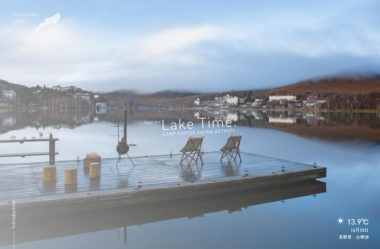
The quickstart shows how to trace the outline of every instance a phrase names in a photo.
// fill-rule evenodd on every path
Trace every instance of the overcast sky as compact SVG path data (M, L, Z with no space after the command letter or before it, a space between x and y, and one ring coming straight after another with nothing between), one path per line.
M155 0L117 1L113 0L103 1L37 1L12 1L0 0L0 78L11 82L29 85L76 85L85 89L105 91L120 89L129 89L146 92L168 89L202 91L214 91L265 88L273 87L309 78L349 71L380 71L380 1L364 0L272 1L236 0L232 1L212 0L165 1Z

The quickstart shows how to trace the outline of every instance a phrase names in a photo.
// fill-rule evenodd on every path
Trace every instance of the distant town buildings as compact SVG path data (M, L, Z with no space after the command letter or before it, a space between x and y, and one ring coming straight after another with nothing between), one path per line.
M239 98L236 96L231 96L228 94L224 96L223 95L223 100L229 105L238 105L239 101Z
M216 97L214 100L207 100L203 102L203 105L207 107L223 107L225 104L224 100L220 99Z
M193 106L198 107L204 107L219 108L223 108L231 106L237 106L239 103L239 98L236 96L232 96L228 94L227 94L223 96L216 96L212 99L206 100L201 101L200 98L198 98L194 99L193 104Z
M197 97L194 101L194 106L200 106L200 99L198 98Z
M0 97L0 107L8 107L9 106L9 102L6 98Z
M67 87L63 87L59 85L50 88L45 86L36 85L36 86L28 88L27 87L18 89L0 89L0 108L29 107L59 108L83 108L94 107L93 98L93 93L86 91L82 90L82 89L72 85Z
M309 94L307 97L306 101L303 102L303 105L307 108L316 108L320 106L322 104L326 102L325 100L320 100L318 96L315 94Z
M69 86L63 87L60 85L55 85L57 86L53 86L52 89L53 90L61 92L69 92L73 93L82 92L82 89L76 87L72 85L73 86Z
M10 101L15 102L16 100L16 92L15 90L11 90L3 89L1 92L2 97L3 97L9 100Z
M327 102L325 99L321 99L317 94L293 95L289 94L279 95L260 96L260 98L255 98L255 96L242 97L226 94L222 96L216 96L212 99L204 100L200 100L200 98L194 99L193 105L194 107L209 108L215 108L213 109L222 108L236 107L243 108L263 108L267 109L286 108L320 108L323 104Z
M0 94L0 106L4 107L7 106L12 106L16 104L16 97L17 95L15 90L3 89Z
M88 93L81 93L83 92L74 94L75 97L80 98L84 100L90 101L91 99L91 95Z
M296 96L294 95L273 95L269 96L269 101L271 102L280 101L278 102L285 101L296 101Z
M252 102L251 106L254 107L259 107L263 105L264 100L262 99L256 99Z

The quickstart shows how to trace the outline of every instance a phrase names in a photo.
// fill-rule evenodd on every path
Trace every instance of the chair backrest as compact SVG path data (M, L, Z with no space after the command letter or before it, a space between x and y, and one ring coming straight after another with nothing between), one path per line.
M185 146L182 150L187 152L196 151L200 151L201 146L203 141L203 137L189 137Z
M238 149L240 145L240 143L242 136L230 135L227 140L226 144L224 146L225 149L232 149L236 148Z

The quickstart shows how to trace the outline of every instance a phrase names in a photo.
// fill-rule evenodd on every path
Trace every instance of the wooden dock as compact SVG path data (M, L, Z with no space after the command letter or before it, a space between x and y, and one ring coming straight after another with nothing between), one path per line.
M179 165L180 155L165 155L134 157L133 160L136 166L131 173L131 162L124 158L116 169L116 159L102 159L101 164L101 179L89 179L88 172L83 166L83 160L56 162L57 180L54 184L44 184L42 179L43 175L43 168L48 163L13 164L9 165L0 165L0 207L9 207L11 201L15 201L18 207L23 206L37 206L56 205L89 202L122 200L123 204L141 204L160 201L165 201L210 195L241 190L274 186L312 180L326 176L326 168L247 153L242 153L243 163L234 165L221 165L219 161L220 152L209 152L203 154L204 166L193 165L189 167ZM64 186L64 171L68 168L78 168L78 184L70 187Z

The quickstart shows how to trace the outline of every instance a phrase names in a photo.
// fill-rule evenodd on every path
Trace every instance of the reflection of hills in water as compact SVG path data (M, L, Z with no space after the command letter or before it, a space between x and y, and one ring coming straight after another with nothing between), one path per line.
M47 127L60 128L74 128L84 124L89 123L93 121L93 114L91 111L79 110L34 110L20 111L7 111L0 113L0 134L13 130L21 129L26 127L43 128Z
M273 111L245 110L241 111L219 110L197 111L178 111L174 112L162 111L163 112L153 111L137 112L133 115L135 119L144 120L155 120L176 121L180 118L185 121L201 122L197 117L209 117L212 119L225 120L229 119L239 126L258 127L275 129L307 137L316 137L326 139L351 139L376 140L380 140L380 113L360 113L338 112L305 112L283 111Z
M374 140L380 140L380 116L376 113L358 113L336 112L332 113L310 112L261 112L254 115L248 113L244 114L244 118L240 119L237 123L242 123L241 125L255 126L256 120L261 124L268 128L276 129L295 134L308 137L316 137L326 139L351 139Z
M243 110L239 111L223 110L203 110L199 111L183 110L170 111L160 110L148 111L150 110L140 111L129 110L128 123L134 123L135 121L152 120L158 121L165 120L165 122L178 121L179 118L185 121L201 122L197 117L207 117L211 119L225 120L230 119L236 124L240 126L271 128L303 136L312 137L317 137L325 139L351 139L374 140L380 140L380 113L319 112L310 112L255 110ZM90 123L96 120L117 123L122 123L124 119L123 112L121 110L112 110L105 114L97 116L92 111L74 110L51 110L47 111L39 110L22 111L0 113L0 134L12 130L21 129L26 127L45 128L43 127L64 128L74 128L84 124Z

